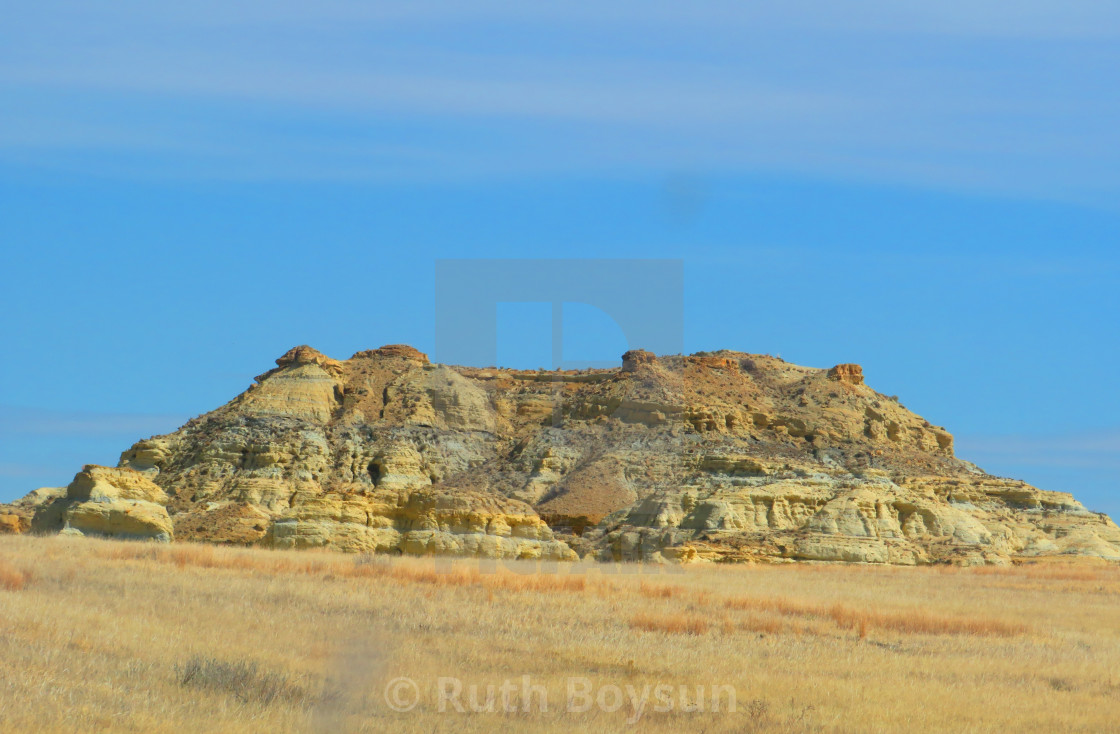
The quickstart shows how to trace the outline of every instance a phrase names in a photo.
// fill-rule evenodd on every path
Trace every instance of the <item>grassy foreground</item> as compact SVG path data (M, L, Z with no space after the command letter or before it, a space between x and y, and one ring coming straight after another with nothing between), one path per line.
M1051 564L995 569L857 567L836 565L694 566L685 568L480 566L478 562L369 558L327 554L0 535L0 731L270 732L597 731L680 732L1114 731L1120 720L1120 567Z

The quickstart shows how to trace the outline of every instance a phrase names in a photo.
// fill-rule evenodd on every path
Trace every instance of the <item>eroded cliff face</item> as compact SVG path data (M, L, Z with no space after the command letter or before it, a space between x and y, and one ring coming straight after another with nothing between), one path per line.
M935 562L1004 563L1015 558L1068 554L1120 560L1120 530L1107 517L1088 511L1068 494L1042 491L1018 481L996 478L953 456L953 436L867 386L858 364L813 370L766 356L727 351L661 358L644 351L627 352L620 369L546 372L440 366L409 346L391 345L335 361L304 345L290 350L245 393L169 435L143 440L122 454L120 468L129 474L114 475L117 485L139 476L167 495L153 501L167 511L175 538L290 548L325 547L348 551L574 560L578 557L653 562L711 560L815 560L910 564ZM72 484L65 495L35 509L35 525L45 528L77 522L94 531L112 520L85 517L111 502L153 502L122 496L91 500Z

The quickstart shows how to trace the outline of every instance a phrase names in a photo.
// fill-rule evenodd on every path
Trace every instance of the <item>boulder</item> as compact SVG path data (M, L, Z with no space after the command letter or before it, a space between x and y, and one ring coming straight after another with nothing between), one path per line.
M30 529L30 523L27 518L16 514L0 514L0 534L19 534L25 532Z
M132 469L86 465L68 486L64 495L42 503L37 507L30 528L41 533L57 532L72 535L85 535L170 542L174 535L172 522L166 507L168 495L143 473Z

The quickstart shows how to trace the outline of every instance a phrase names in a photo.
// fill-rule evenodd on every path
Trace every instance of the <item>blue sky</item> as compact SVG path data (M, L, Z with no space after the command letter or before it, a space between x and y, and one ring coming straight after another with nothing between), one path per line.
M433 349L433 266L436 258L681 258L685 263L685 350L725 348L772 353L805 365L862 362L871 385L958 435L958 454L1001 474L1072 492L1092 507L1120 516L1120 392L1116 387L1120 267L1120 6L1113 2L929 2L619 3L287 2L101 3L46 1L6 7L0 39L0 330L7 353L0 365L0 501L67 480L85 462L111 463L135 439L166 430L233 397L292 344L308 343L336 357L395 341ZM601 317L573 307L564 331L572 355L610 361L629 345ZM538 310L503 312L501 358L518 367L543 363Z

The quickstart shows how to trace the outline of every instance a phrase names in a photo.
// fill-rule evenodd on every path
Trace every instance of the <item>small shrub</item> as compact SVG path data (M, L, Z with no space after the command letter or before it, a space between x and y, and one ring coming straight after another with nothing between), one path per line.
M255 662L230 662L196 656L175 668L178 683L184 687L192 687L230 694L242 702L268 705L278 700L301 701L309 698L307 691L287 675L273 672L260 671Z
M768 718L770 707L769 702L764 699L754 699L747 703L747 711L750 717L755 720L763 720Z

